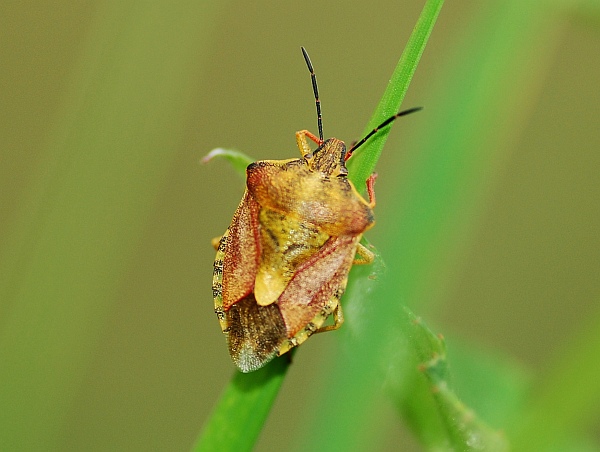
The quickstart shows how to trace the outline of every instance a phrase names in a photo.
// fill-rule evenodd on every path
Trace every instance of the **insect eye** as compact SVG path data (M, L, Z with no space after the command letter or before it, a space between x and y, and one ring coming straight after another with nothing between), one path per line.
M314 155L312 152L308 152L310 153L305 154L304 158L305 160L309 160L313 159Z

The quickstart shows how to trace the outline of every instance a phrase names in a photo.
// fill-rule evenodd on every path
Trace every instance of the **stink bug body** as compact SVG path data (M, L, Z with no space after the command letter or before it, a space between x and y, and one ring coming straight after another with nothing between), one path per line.
M354 263L370 263L374 255L359 243L364 232L373 226L375 199L373 187L375 174L367 180L369 202L363 198L348 179L345 162L356 149L378 130L398 117L419 109L411 109L394 115L347 151L344 142L334 138L323 140L321 112L316 79L308 54L301 48L311 76L317 109L319 137L306 130L296 132L296 141L302 155L300 159L256 161L248 166L246 191L225 234L214 243L217 248L213 276L213 295L216 313L227 340L231 357L242 372L251 372L263 366L272 359L303 343L313 333L336 329L344 322L339 300L346 287L349 270ZM326 319L333 314L334 325L324 326ZM307 139L314 141L319 146L312 152Z

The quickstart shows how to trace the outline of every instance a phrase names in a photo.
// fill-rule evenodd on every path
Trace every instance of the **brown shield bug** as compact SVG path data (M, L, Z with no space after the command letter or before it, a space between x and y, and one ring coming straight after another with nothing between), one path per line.
M399 117L420 110L416 108L400 112L386 120L348 150L343 142L335 138L323 139L321 110L315 73L306 50L301 49L311 76L318 118L318 137L306 130L296 132L296 141L302 157L297 159L256 161L248 166L246 190L229 227L221 238L214 241L217 252L214 264L212 288L216 314L227 340L231 357L242 372L251 372L263 366L272 359L303 343L312 334L339 328L343 321L340 299L346 287L349 271L353 264L364 264L372 262L373 254L359 243L363 233L374 225L373 209L375 205L374 174L366 182L369 200L365 200L348 179L345 163L355 151L380 129ZM306 138L316 143L318 148L312 151ZM323 325L332 313L334 321L332 325Z

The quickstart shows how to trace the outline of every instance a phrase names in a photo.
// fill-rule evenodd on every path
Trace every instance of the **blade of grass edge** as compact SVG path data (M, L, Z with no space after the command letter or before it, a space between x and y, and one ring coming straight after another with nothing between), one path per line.
M201 159L201 163L205 164L210 162L215 158L219 158L227 160L238 175L245 181L246 175L246 167L256 160L239 151L230 149L219 148L215 148L204 157Z
M420 437L422 442L430 449L505 451L508 447L506 438L502 433L491 428L468 406L458 397L452 384L447 355L445 339L440 335L434 334L424 322L405 307L402 321L408 325L408 341L413 354L414 366L418 368L425 378L415 372L410 392L403 387L396 396L404 400L400 405L408 422L412 420L412 428Z
M383 95L363 134L368 133L388 118L397 113L404 98L438 16L444 2L443 0L428 0L425 5L394 71ZM387 127L372 137L361 151L356 153L348 162L349 178L361 192L364 183L373 172L384 146L391 128Z
M247 374L236 371L231 381L224 391L210 417L206 423L193 449L194 452L207 451L240 451L252 449L261 431L280 388L290 364L290 357L285 355L274 360L264 367L254 372Z

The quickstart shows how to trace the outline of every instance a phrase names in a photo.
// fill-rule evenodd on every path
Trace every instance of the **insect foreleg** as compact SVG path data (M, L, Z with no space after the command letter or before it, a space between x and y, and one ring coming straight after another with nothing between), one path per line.
M303 130L296 132L296 139L298 147L304 158L308 154L312 153L312 151L308 144L306 139L307 137L313 141L318 145L322 145L322 141L316 136L307 130Z

